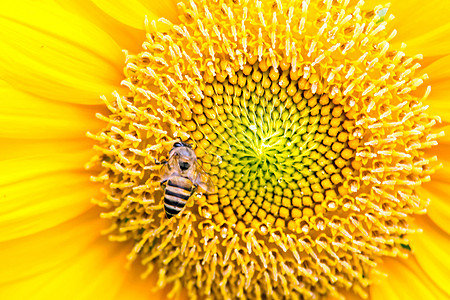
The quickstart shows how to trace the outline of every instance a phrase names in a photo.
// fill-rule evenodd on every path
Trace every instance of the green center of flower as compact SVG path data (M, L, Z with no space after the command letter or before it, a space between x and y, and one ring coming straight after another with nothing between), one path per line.
M325 210L327 201L335 201L344 177L351 172L350 159L354 154L348 143L348 128L352 122L346 117L341 105L335 105L326 94L313 93L307 80L297 73L286 70L270 68L264 63L257 62L252 65L247 65L233 77L211 83L205 86L205 97L202 101L201 109L194 106L194 116L189 127L194 128L192 135L203 149L206 155L199 154L206 170L217 178L220 200L218 210L224 213L224 217L238 224L238 231L247 228L245 224L260 223L282 227L288 226L293 230L296 226L294 220L304 216L312 216Z

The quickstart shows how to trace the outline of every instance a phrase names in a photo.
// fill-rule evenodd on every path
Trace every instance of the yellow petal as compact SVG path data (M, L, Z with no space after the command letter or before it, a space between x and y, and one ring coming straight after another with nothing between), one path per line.
M445 136L438 139L438 146L428 150L427 153L430 155L437 156L438 160L442 165L442 167L437 169L435 173L432 176L432 180L424 184L423 186L425 189L432 188L435 182L443 184L442 188L446 189L445 188L445 184L450 185L450 141L449 143L450 135L450 127L445 127L441 129L444 130L446 134ZM439 187L436 189L440 189Z
M40 231L32 235L0 243L0 263L2 266L2 272L0 272L0 284L16 281L40 274L67 262L73 259L82 252L99 238L100 232L106 226L105 221L98 217L98 209L92 209L86 213L52 228ZM10 298L0 297L2 299L14 299ZM20 299L26 299L29 297L23 297Z
M89 246L84 252L80 253L74 260L59 270L34 295L34 299L41 299L45 300L57 296L58 299L68 299L72 297L85 300L94 299L116 299L116 295L122 284L126 271L124 267L124 262L122 258L127 254L119 248L124 245L106 245L103 241L99 240L98 242Z
M447 233L441 230L425 216L416 217L416 224L423 229L423 233L421 234L412 235L408 237L411 242L411 247L418 262L422 268L427 274L442 290L446 292L448 297L450 298L450 285L448 284L450 273L450 235Z
M131 270L125 270L126 254L131 250L127 244L110 242L98 233L107 226L105 221L98 217L99 211L94 208L79 217L48 230L27 237L0 243L0 263L2 267L0 274L0 299L103 299L135 299L165 299L169 289L154 292L155 278L144 280L140 279L140 270L136 267Z
M440 56L450 53L450 43L448 37L450 33L450 28L448 20L450 13L450 4L448 1L434 0L427 1L419 0L399 1L381 0L367 0L364 7L371 8L380 4L392 3L386 15L387 18L391 13L396 18L390 22L387 27L388 32L397 29L397 34L392 43L393 48L400 46L402 42L408 45L406 49L407 54L412 55L420 53L426 56Z
M450 230L449 226L450 220L450 204L448 200L448 191L450 187L449 183L442 182L435 179L434 180L422 188L418 190L419 194L422 198L431 200L430 204L427 210L428 212L428 216L432 219L434 223L449 234L450 234Z
M39 98L19 91L0 82L0 96L2 100L0 103L0 137L4 138L29 139L78 138L84 138L87 130L94 131L103 125L101 121L95 118L95 113L104 110L104 107L82 105L52 101Z
M450 35L450 24L439 25L431 28L430 27L429 31L415 37L413 36L404 36L405 40L407 44L406 53L411 55L420 54L431 57L448 55L450 52L450 39L448 38Z
M98 187L90 182L88 173L75 170L61 171L41 174L40 176L11 183L1 186L0 209L0 241L12 239L32 234L57 225L81 214L91 207L90 199L98 194Z
M5 185L36 178L53 173L76 170L77 171L82 170L84 165L93 155L94 151L92 150L90 141L87 138L82 140L56 140L52 141L44 140L31 141L15 140L4 140L4 145L0 151L0 170L8 170L8 172L0 172L0 181L1 185Z
M133 53L139 52L142 48L141 46L146 34L141 30L128 26L114 18L101 9L90 0L65 0L58 3L58 4L71 13L75 14L92 23L99 28L110 35L111 38L118 44L121 49L126 49Z
M386 257L387 258L383 258L383 263L379 265L378 269L387 274L387 278L380 279L380 281L371 285L370 290L370 299L375 300L383 299L396 300L400 300L409 299L413 300L434 299L448 299L447 295L435 285L433 281L427 276L417 263L415 259L411 257L406 260Z
M168 299L167 295L171 292L171 287L169 286L162 289L155 288L155 284L157 281L157 270L152 271L153 276L149 276L148 278L144 279L141 278L140 275L144 270L136 270L137 266L133 264L133 267L129 270L122 270L126 273L123 284L117 294L115 299L120 300L124 299L143 300L148 300L151 296L151 299ZM186 289L182 289L178 298L173 298L178 300L189 299L186 292Z
M450 127L446 126L441 129L446 131L446 135L438 139L438 146L431 149L427 150L428 155L433 156L437 156L439 161L442 165L442 168L437 169L430 182L425 183L417 190L421 198L426 199L431 199L430 204L427 210L428 216L432 219L434 223L449 234L450 234L450 228L448 225L450 222L450 203L448 200L448 192L450 185L450 136L449 131Z
M435 61L421 70L421 74L427 74L430 78L418 89L417 94L422 97L427 86L431 85L431 92L428 98L426 99L425 104L430 105L426 113L433 115L437 115L441 117L443 121L450 122L450 102L448 101L450 93L450 56L447 56Z
M122 75L123 55L120 48L109 35L92 24L81 18L65 11L57 5L42 2L28 1L4 2L0 6L0 24L1 30L0 47L2 54L0 58L0 77L15 87L33 95L53 100L78 103L95 104L100 103L99 95L111 93L121 81Z
M114 299L126 273L124 269L124 258L127 250L123 244L114 244L107 241L105 237L100 237L99 232L101 225L97 216L98 211L91 211L90 213L75 220L34 236L2 244L1 255L2 266L11 267L6 270L2 268L2 278L4 283L1 288L0 295L2 299ZM8 276L13 280L7 280Z
M92 0L96 5L114 18L129 26L140 29L144 29L144 20L146 15L149 21L156 20L163 17L173 22L177 22L177 9L175 1L161 1L157 2L153 1L135 0L119 0L115 1L99 0Z

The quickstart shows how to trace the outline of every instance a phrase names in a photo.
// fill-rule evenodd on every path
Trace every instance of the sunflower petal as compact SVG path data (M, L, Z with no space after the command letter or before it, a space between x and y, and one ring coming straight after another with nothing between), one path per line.
M423 234L412 235L408 237L411 242L411 246L418 262L422 268L427 274L442 290L446 292L448 297L450 298L450 287L448 283L450 272L450 252L447 250L450 249L450 238L449 234L441 230L425 216L417 217L416 223L423 229Z
M404 261L397 258L391 258L387 257L383 259L383 263L379 265L379 269L384 273L388 274L388 278L383 278L378 282L371 285L370 292L371 299L387 299L392 300L415 299L448 299L448 296L434 284L434 283L424 272L413 257L408 258L408 260Z
M448 225L450 222L450 204L448 201L448 195L449 183L444 183L433 179L433 182L429 183L425 187L418 190L419 194L422 198L431 200L430 205L427 210L428 212L428 216L432 219L434 223L449 234L450 234L450 229Z
M26 238L3 243L0 249L0 260L4 268L0 277L3 283L0 290L0 298L6 299L115 299L118 290L122 284L123 278L128 273L124 269L124 262L127 249L117 244L111 244L103 237L99 237L99 232L104 225L97 216L99 212L92 209L90 212L71 221L54 228Z
M42 99L19 91L9 86L8 87L3 81L0 85L0 97L6 101L0 101L0 137L4 138L19 139L23 140L28 139L81 138L85 137L86 131L101 127L101 122L94 117L95 113L101 110L99 107L65 103Z
M73 170L42 174L38 177L20 181L1 186L0 209L1 218L0 219L0 241L10 240L32 234L57 225L81 214L91 207L90 198L98 194L98 188L89 182L88 175L84 172Z
M101 102L98 96L103 93L109 93L114 90L121 79L121 70L120 66L124 59L120 48L109 35L92 24L75 15L68 13L58 6L53 4L30 1L21 1L17 2L6 2L0 6L0 24L1 30L0 47L2 54L0 58L0 73L1 77L16 88L36 96L53 100L77 103L96 104Z
M425 103L429 105L427 113L440 116L444 122L450 122L450 106L448 100L450 93L450 87L448 83L450 79L450 56L446 56L433 62L429 65L422 69L422 73L429 75L430 80L426 81L425 84L418 89L418 93L423 94L428 85L431 85L431 92Z
M162 17L163 17L175 23L177 19L177 10L175 1L165 1L153 2L138 0L121 0L117 1L97 0L92 0L96 5L111 16L121 22L129 26L140 29L144 29L144 19L146 15L149 20L157 20Z
M407 44L407 51L410 55L421 54L432 57L435 56L439 56L448 55L450 52L450 41L448 38L450 35L450 24L444 24L446 25L439 26L435 28L430 28L430 30L416 37L410 38L406 40Z
M118 44L121 49L126 49L131 53L139 52L142 48L141 47L144 38L142 30L137 29L129 26L124 26L124 24L112 17L93 3L91 0L65 0L58 3L60 5L66 10L71 13L77 14L93 24L105 32L109 34L112 39Z
M168 286L162 289L155 288L155 284L154 284L157 280L157 270L153 270L153 275L148 278L144 280L140 277L141 273L145 270L139 271L134 270L135 272L127 271L125 275L124 281L115 298L115 299L119 300L123 299L144 300L148 300L150 294L153 299L168 299L167 295L171 292L172 287ZM174 298L180 300L189 299L185 289L182 289L179 297ZM133 270L134 268L137 266L133 266Z
M433 0L427 1L418 0L404 1L374 0L367 0L364 7L372 8L378 5L392 2L386 15L386 19L390 14L394 15L395 19L390 22L387 27L390 30L397 29L397 34L392 46L394 48L398 48L402 42L407 44L406 53L412 55L420 53L426 56L440 56L450 53L450 43L448 39L450 32L450 27L448 21L448 16L450 13L450 6L448 1Z
M121 258L125 257L126 252L120 251L121 245L112 245L106 246L104 238L89 246L88 251L79 254L76 259L59 270L34 296L37 299L49 299L56 294L58 298L67 299L72 297L72 295L76 295L76 299L83 299L87 300L92 299L116 299L117 292L120 287L126 272L124 268L125 261Z
M92 209L87 213L49 229L40 231L35 234L26 237L18 238L13 240L0 242L0 262L2 266L2 272L0 272L0 284L4 284L8 282L12 282L45 272L58 266L69 260L73 260L79 253L83 251L99 238L99 233L105 225L103 220L98 217L98 209ZM25 299L28 297L16 297L13 299ZM11 298L0 297L2 299L9 299Z
M424 199L431 199L430 204L427 210L429 216L436 225L449 234L450 234L450 228L448 225L450 222L450 203L448 200L448 189L450 185L450 158L448 154L450 153L450 136L448 133L449 126L441 128L447 132L445 136L438 139L438 146L426 151L429 156L437 156L442 166L442 168L437 169L435 174L432 175L432 180L426 183L420 188L417 189L419 196Z
M39 140L35 141L13 140L3 140L4 145L0 151L0 169L8 172L0 172L0 182L2 186L26 180L30 180L53 173L65 171L81 170L83 166L92 156L93 151L89 150L91 142L86 139L81 140L77 139L73 140L61 140L45 141Z
M432 187L435 181L449 185L450 185L450 158L448 154L450 153L450 138L449 131L450 127L445 127L441 129L445 131L446 135L438 139L438 146L431 149L428 149L427 153L430 155L437 156L441 164L442 162L442 167L436 170L435 174L432 175L432 181L424 184L424 188Z

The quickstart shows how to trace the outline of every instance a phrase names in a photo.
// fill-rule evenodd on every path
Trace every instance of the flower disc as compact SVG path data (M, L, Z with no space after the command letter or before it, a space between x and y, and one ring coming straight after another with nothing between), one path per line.
M308 218L324 212L329 205L334 205L339 191L346 192L342 185L343 179L351 173L350 159L354 152L350 146L357 147L359 141L354 139L349 143L349 133L346 128L352 127L351 114L347 119L343 106L334 104L326 94L312 93L311 89L305 89L309 82L297 73L290 72L290 67L286 70L270 68L263 62L255 62L239 70L235 75L220 82L216 80L205 86L205 96L202 100L202 110L194 108L194 117L187 124L193 139L198 141L199 148L198 155L203 160L203 165L216 180L220 199L215 210L219 213L214 217L221 222L225 219L236 224L239 231L251 226L257 227L262 224L283 228L287 226L293 230L298 227L298 220L303 216Z
M415 188L429 179L434 170L432 158L424 157L424 149L434 146L441 133L432 133L432 126L440 119L428 116L423 101L412 93L427 78L415 76L421 56L407 57L402 49L392 50L389 43L396 34L384 32L386 9L380 6L366 12L361 3L351 4L347 1L260 2L262 1L191 1L189 5L179 4L181 25L175 25L166 20L160 20L168 29L159 32L155 21L147 25L147 39L140 54L127 54L124 85L130 89L128 95L103 100L111 112L109 116L97 115L109 123L101 133L89 135L98 141L99 155L91 162L103 165L103 172L91 180L103 182L104 199L95 201L109 210L101 215L113 221L108 233L111 240L132 241L135 245L129 256L130 263L137 258L147 267L144 277L153 272L158 273L158 287L173 283L169 297L185 287L191 297L264 299L340 297L340 289L352 290L363 297L376 271L375 267L382 256L406 256L409 248L407 235L417 230L409 227L412 214L425 213L427 204L415 194ZM175 141L181 140L193 144L200 167L207 173L218 190L216 194L197 193L189 199L184 210L170 220L165 217L158 162L166 158Z

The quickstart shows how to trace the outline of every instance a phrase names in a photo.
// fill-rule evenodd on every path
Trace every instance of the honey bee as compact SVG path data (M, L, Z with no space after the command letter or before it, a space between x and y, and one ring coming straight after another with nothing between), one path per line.
M211 180L209 176L198 163L196 155L190 144L181 141L175 143L169 153L169 157L168 161L156 162L158 164L163 164L161 171L161 185L164 190L164 207L167 218L169 219L178 214L184 207L189 199L199 186L205 193L215 193L217 189Z

